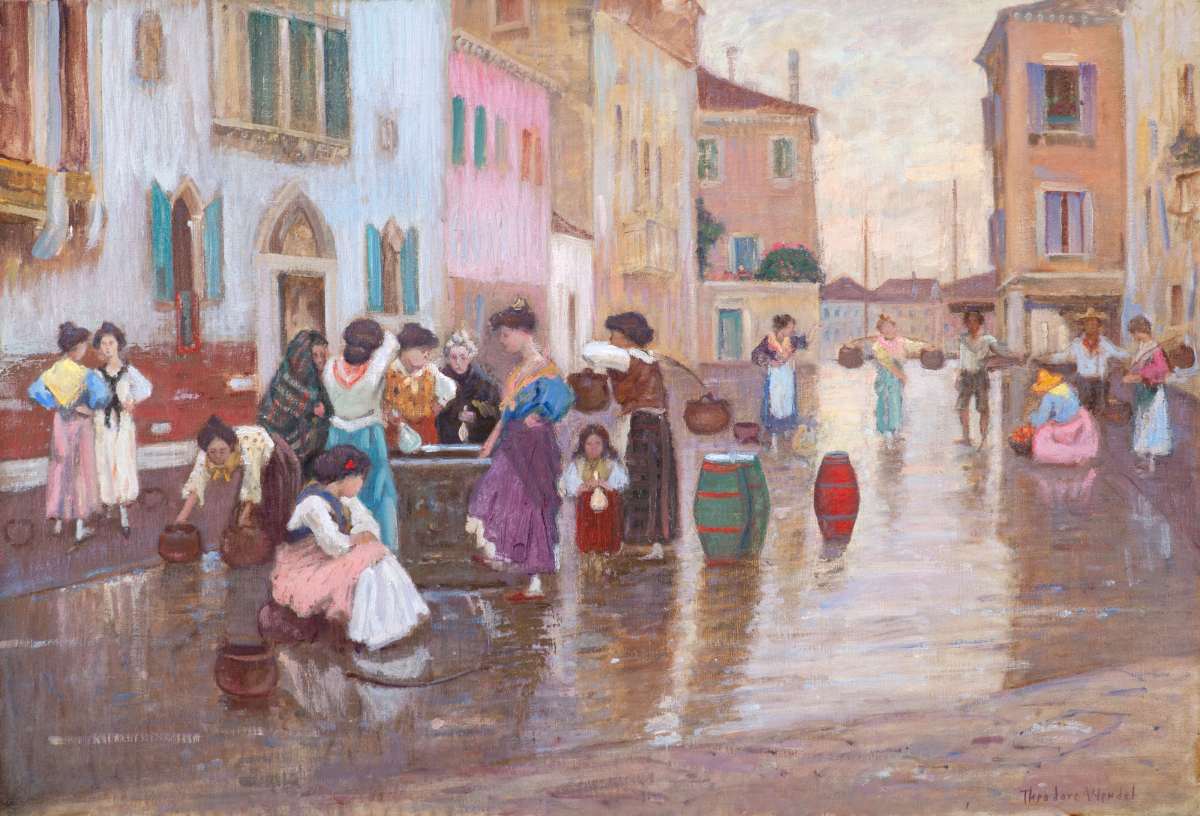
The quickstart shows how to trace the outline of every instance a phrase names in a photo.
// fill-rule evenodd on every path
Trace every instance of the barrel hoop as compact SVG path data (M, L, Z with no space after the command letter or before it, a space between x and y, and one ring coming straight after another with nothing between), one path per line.
M857 482L821 482L817 483L817 487L838 488L846 488L857 487Z
M709 473L728 474L736 473L743 468L739 465L719 465L706 462L702 465L702 470Z
M701 498L710 499L718 499L739 497L742 495L740 491L726 492L700 492L698 491L696 495Z
M745 531L745 527L721 527L699 526L696 528L698 532L709 533L740 533Z
M852 514L844 514L838 515L822 514L818 514L818 519L825 521L831 521L855 519L857 518L857 513Z

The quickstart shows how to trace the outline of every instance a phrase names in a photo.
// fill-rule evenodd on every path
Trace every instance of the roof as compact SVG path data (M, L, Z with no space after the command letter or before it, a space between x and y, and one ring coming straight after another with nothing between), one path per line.
M965 278L942 285L942 296L945 301L994 301L998 294L998 275L995 271Z
M867 291L861 284L848 277L842 276L820 288L820 301L846 301L861 302L866 299Z
M1089 19L1093 22L1106 22L1108 18L1119 17L1124 14L1127 0L1043 0L1037 2L1006 8L997 13L996 20L981 50L975 59L977 64L985 65L986 58L996 46L1003 32L1003 23L1017 15L1030 15L1030 19L1036 18L1040 23L1044 16L1052 14L1064 14L1072 19L1059 21L1081 26L1090 24L1084 20ZM1078 15L1078 20L1074 19L1074 15Z
M891 303L926 302L938 300L940 296L940 287L938 279L928 278L913 278L890 278L874 290L872 299L874 302Z
M571 223L556 212L552 214L551 232L565 235L587 241L592 241L594 236L589 232Z
M804 116L816 114L818 110L810 106L792 102L747 88L721 78L701 67L697 69L697 88L699 108L706 111L742 111Z

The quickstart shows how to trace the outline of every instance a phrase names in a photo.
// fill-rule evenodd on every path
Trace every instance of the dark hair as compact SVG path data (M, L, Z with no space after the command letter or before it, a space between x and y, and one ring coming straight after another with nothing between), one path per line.
M973 315L979 320L981 327L985 322L982 312L978 309L969 309L964 312L963 318L964 324Z
M1152 334L1152 323L1143 315L1138 315L1129 321L1127 328L1130 334L1137 333L1141 333Z
M640 313L631 311L608 317L605 322L605 328L611 331L620 332L639 347L644 347L654 340L655 333L644 316Z
M342 335L345 345L343 352L343 357L348 364L359 365L368 361L373 353L383 344L384 336L383 330L377 322L368 318L359 318L349 323L344 330Z
M362 476L365 480L371 468L371 461L368 455L355 446L348 444L341 444L320 453L316 458L313 465L313 474L317 481L326 486L350 476Z
M432 349L439 347L439 341L433 332L417 323L406 323L397 336L401 350L418 349Z
M232 450L237 444L237 436L233 428L226 423L214 413L207 421L197 434L197 442L200 449L206 451L213 441L218 439L227 443Z
M773 331L778 331L785 328L789 325L795 325L796 321L790 314L781 314L773 317L772 322L772 327Z
M580 433L577 446L571 457L586 456L585 445L589 437L596 436L602 440L603 446L602 458L618 458L618 454L611 442L609 432L600 424L589 424Z
M536 314L521 300L514 305L492 315L489 320L489 325L494 332L504 328L520 330L531 334L536 328Z
M111 322L104 321L93 337L92 344L94 348L99 349L102 338L106 336L112 336L116 340L119 350L123 350L126 346L126 337L123 331Z
M65 353L69 351L89 339L90 333L88 330L78 326L71 322L65 322L60 324L58 333L57 344L60 350Z

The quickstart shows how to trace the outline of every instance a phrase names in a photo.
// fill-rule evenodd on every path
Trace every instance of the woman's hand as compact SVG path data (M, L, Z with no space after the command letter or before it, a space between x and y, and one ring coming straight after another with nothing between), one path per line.
M325 417L325 408L323 403L318 403L314 410L314 414L318 417Z
M524 422L527 427L532 428L536 428L545 423L544 420L535 414L531 414L525 418Z
M90 416L94 413L91 409L84 405L80 405L74 409L77 414L84 416Z
M897 373L897 376L902 385L906 385L907 381L906 375L902 371Z
M1122 382L1127 383L1136 383L1141 382L1142 378L1139 374L1135 373L1128 373L1122 376Z
M350 541L351 546L358 546L371 543L375 540L375 536L371 532L362 531L357 533L351 534Z

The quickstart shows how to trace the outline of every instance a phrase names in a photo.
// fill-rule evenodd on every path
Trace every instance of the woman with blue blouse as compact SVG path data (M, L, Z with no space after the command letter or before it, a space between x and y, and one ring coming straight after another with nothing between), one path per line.
M1077 392L1064 382L1061 375L1040 370L1032 389L1033 394L1042 398L1039 407L1028 415L1029 422L1035 429L1032 441L1032 453L1036 461L1053 464L1079 464L1095 457L1098 451L1099 438L1088 411L1081 406Z
M528 588L509 597L510 602L542 599L545 595L539 576L557 571L556 547L559 542L557 516L563 502L556 489L562 467L561 454L554 426L566 416L574 403L574 395L556 365L543 354L533 339L537 319L522 299L512 306L491 316L489 323L505 350L520 357L520 364L510 373L503 394L500 420L481 450L480 458L492 457L492 465L476 485L469 500L467 532L473 535L484 554L475 558L495 570L503 564L515 564L531 577Z

